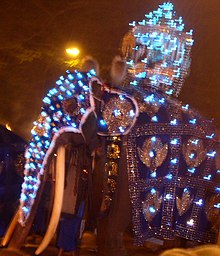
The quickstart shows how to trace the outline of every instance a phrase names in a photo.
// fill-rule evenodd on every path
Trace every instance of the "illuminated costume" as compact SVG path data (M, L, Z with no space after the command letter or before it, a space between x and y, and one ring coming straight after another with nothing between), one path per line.
M117 191L117 176L116 169L120 174L120 169L117 164L120 153L120 133L127 134L126 144L128 149L126 157L127 165L130 196L132 207L132 218L136 244L141 245L148 239L152 237L171 240L177 237L204 243L215 243L217 238L219 224L220 192L219 184L220 178L216 157L217 143L216 128L213 122L203 118L198 112L174 98L178 96L185 79L188 74L191 61L190 56L191 47L193 43L192 32L184 32L184 26L182 18L176 18L172 3L165 3L156 10L148 14L142 22L131 22L132 30L123 38L122 51L128 65L128 75L120 87L126 94L118 96L113 94L104 96L103 120L102 129L106 128L106 133L115 134L116 138L111 140L111 150L107 151L107 167L109 190L106 194L106 206L115 198L111 191Z
M118 90L103 88L102 83L95 75L93 71L86 73L69 71L57 81L55 88L51 90L43 100L44 104L39 118L35 123L32 133L32 138L26 153L25 178L22 188L19 223L16 224L15 234L11 240L11 247L18 248L21 244L16 237L16 232L28 233L35 205L40 196L40 192L47 169L50 157L63 134L71 133L83 140L84 144L92 153L94 149L92 141L98 133L101 143L101 155L95 155L94 164L104 174L106 181L101 208L103 213L109 213L106 217L108 223L102 234L107 236L106 241L111 242L118 237L123 230L122 222L126 222L129 216L129 208L131 204L134 235L136 244L141 245L149 238L154 237L161 239L172 239L176 236L205 243L210 242L215 242L218 234L220 201L219 196L220 189L219 178L220 172L216 163L218 159L216 136L216 129L213 123L203 118L199 113L171 96L178 96L189 70L190 62L190 51L193 43L192 32L183 32L182 18L176 18L172 3L164 3L155 11L146 15L146 19L138 23L131 23L132 29L123 39L122 51L129 67L126 79L118 86ZM123 249L112 247L105 247L102 255L123 255ZM36 254L41 253L47 246L56 229L56 223L50 225L50 234L43 245L37 250ZM60 215L61 207L55 215L57 220ZM10 227L9 237L13 233ZM9 240L5 239L4 245Z

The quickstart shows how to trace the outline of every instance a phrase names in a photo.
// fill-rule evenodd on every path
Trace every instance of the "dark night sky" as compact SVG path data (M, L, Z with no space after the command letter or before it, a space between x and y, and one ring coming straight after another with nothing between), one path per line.
M41 101L48 89L52 87L57 78L65 71L66 67L61 64L65 58L65 47L72 43L78 44L82 51L81 56L89 54L98 59L103 73L106 73L113 58L118 52L122 36L129 30L128 23L134 20L140 21L144 18L144 14L156 9L163 1L153 0L113 0L109 1L101 0L55 0L51 1L39 0L1 0L0 5L0 95L0 120L2 124L9 123L17 134L27 138L33 123L40 111ZM195 42L192 53L192 63L190 76L186 82L180 97L183 102L188 103L208 118L215 118L220 128L220 100L219 73L220 53L219 49L220 43L220 0L173 0L177 14L183 17L187 30L193 28Z

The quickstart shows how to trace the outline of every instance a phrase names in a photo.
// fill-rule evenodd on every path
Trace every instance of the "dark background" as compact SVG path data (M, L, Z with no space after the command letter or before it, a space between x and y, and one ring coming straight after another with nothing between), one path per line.
M118 52L122 38L129 28L128 23L134 20L140 21L144 18L144 14L156 9L164 1L152 0L74 0L0 0L0 7L0 123L4 124L9 123L15 132L28 140L32 123L37 117L40 111L41 102L48 89L54 86L55 81L68 68L63 62L68 59L65 53L65 48L72 44L76 44L81 50L80 58L88 54L94 56L100 63L102 76L106 78L113 58ZM208 118L215 118L220 128L220 92L219 81L220 53L219 49L220 43L220 0L172 0L178 16L182 16L187 30L193 29L195 41L192 52L192 63L190 76L187 80L180 96L180 100L193 106Z

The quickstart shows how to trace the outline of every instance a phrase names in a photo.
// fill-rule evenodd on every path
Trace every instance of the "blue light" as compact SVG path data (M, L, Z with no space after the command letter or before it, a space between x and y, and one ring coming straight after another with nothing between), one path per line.
M123 132L121 133L125 132L125 130L121 125L119 128L120 132Z
M28 213L29 211L29 209L28 208L24 206L23 208L22 206L22 209L24 213Z
M22 201L26 201L27 200L27 196L23 193L22 192L20 198Z
M130 110L129 115L130 117L134 117L135 116L135 112L132 110Z
M66 88L64 86L60 86L60 90L62 91L66 91Z
M69 74L68 77L69 80L73 80L74 78L75 77L71 74Z
M91 75L96 76L96 72L95 69L91 69L90 71Z
M207 180L211 180L212 176L211 174L207 176L202 177L204 178L203 179Z
M62 85L63 82L61 80L57 80L59 81L56 81L56 83L58 86Z
M72 96L72 92L68 90L67 89L66 93L68 96Z
M151 206L150 205L149 210L151 213L155 213L156 211L157 210L153 207Z
M152 193L150 194L155 194L156 192L155 188L152 188L150 192Z
M178 139L172 139L170 142L170 144L175 145L179 144L178 143Z
M188 121L190 122L188 123L195 124L196 124L197 120L198 119L193 119Z
M75 89L75 85L72 83L69 85L70 89Z
M156 137L154 135L152 138L151 136L151 141L154 142L156 142Z
M211 135L206 135L206 138L213 139L215 135L213 132Z
M189 156L190 159L193 159L195 157L195 153L191 153Z
M156 172L154 172L149 175L153 178L156 178Z
M175 120L171 120L170 123L172 125L177 125L177 119L173 119Z
M80 79L78 82L78 83L80 87L83 87L84 84L83 83Z
M71 123L71 126L75 128L77 127L76 123L72 122L74 123Z
M151 150L149 154L149 155L152 159L155 155L153 151Z
M85 98L81 93L78 97L79 100L84 100Z
M131 23L129 23L129 26L136 26L136 22L134 21Z
M43 100L43 102L47 104L51 104L51 100L47 97L46 96Z
M188 188L184 188L184 193L185 193L189 192Z
M154 116L150 119L154 122L158 122L158 120L157 116Z
M80 79L84 78L83 77L81 73L77 73L77 77Z
M129 83L132 85L137 86L138 84L139 83L135 80Z
M146 78L147 73L146 72L142 72L137 74L134 76L141 79L143 78Z
M216 204L215 203L214 207L220 209L220 203Z
M177 164L178 163L178 159L176 158L175 158L171 160L172 165L173 164Z
M83 108L81 108L80 111L81 114L85 114L86 110Z
M206 155L209 157L214 157L216 155L216 151L212 151L214 152L208 152Z
M65 98L61 95L59 95L58 98L59 100L63 100Z
M116 117L121 115L121 114L120 110L116 109L112 112L114 112L114 116L116 116Z
M201 206L203 205L203 199L200 199L196 202L195 203L196 205Z
M167 174L166 177L167 179L171 180L173 177L173 175L171 174Z
M170 194L166 194L165 198L168 200L172 199L172 195Z
M120 100L124 100L125 98L125 96L123 95L121 95L119 96Z
M159 99L159 102L163 104L165 103L165 99L164 98L160 98L162 99Z
M173 89L169 89L171 90L165 92L166 94L171 95L173 94Z
M217 193L220 193L220 187L216 187L215 190Z
M150 95L145 98L144 97L144 101L149 102L153 102L154 100L154 94L152 94Z
M196 169L194 168L188 168L188 172L192 173L193 175L195 173Z

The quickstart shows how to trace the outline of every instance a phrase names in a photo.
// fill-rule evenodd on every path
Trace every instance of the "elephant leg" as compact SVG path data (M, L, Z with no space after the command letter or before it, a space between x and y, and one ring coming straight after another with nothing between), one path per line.
M117 189L114 195L109 214L106 216L100 217L98 221L97 234L98 255L101 256L111 256L109 255L120 256L125 255L126 253L123 240L123 235L125 230L128 226L130 222L131 218L131 210L130 197L128 187L128 178L126 165L126 161L125 148L121 148L121 159L119 169L119 174L117 184Z

